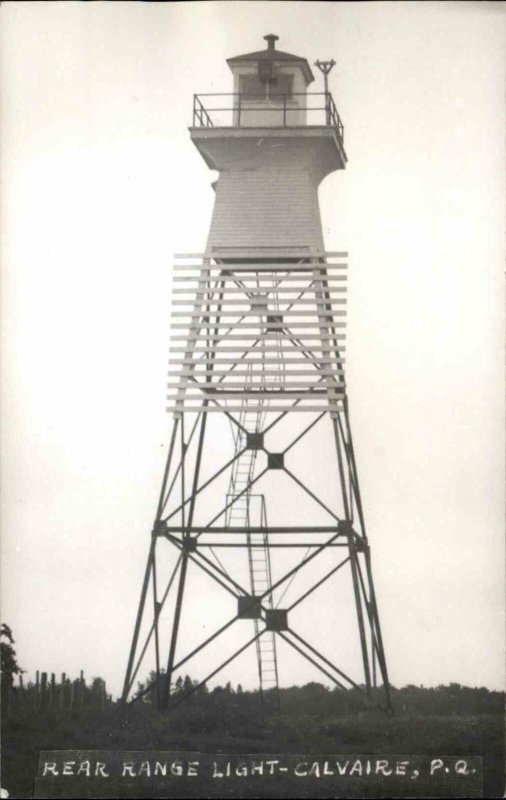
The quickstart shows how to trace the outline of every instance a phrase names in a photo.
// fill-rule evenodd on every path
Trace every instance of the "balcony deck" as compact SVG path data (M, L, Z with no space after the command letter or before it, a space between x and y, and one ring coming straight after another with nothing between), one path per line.
M242 93L194 94L192 128L220 128L267 127L282 128L305 127L327 127L333 130L342 148L344 147L344 128L331 93L312 93L274 94L268 98Z

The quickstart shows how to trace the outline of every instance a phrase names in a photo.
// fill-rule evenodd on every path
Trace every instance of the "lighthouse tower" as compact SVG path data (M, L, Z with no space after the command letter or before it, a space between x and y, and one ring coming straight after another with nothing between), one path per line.
M233 81L231 93L194 95L191 140L210 169L218 172L213 212L205 252L177 255L173 273L170 368L167 409L174 418L125 679L123 699L135 701L149 692L162 708L176 706L238 658L252 654L263 701L277 700L280 681L293 682L280 650L306 661L337 688L355 690L366 702L376 701L381 685L386 708L390 706L389 686L351 430L344 369L347 253L325 251L317 191L325 176L345 168L344 130L326 80L333 62L316 62L325 79L323 92L308 91L315 79L307 59L276 49L277 36L269 34L264 49L228 59ZM300 459L319 461L322 441L333 450L323 491L300 477ZM175 675L198 669L198 680L183 693L175 687ZM327 620L336 636L318 635L324 623L311 625L312 639L306 633L309 618ZM133 693L134 682L148 672L151 653L152 683ZM298 615L311 604L304 631L298 630ZM352 610L353 623L343 624L341 610Z

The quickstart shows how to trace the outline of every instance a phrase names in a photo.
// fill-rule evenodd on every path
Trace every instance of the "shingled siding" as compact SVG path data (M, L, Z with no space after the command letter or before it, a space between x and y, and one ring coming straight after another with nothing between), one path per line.
M207 249L226 247L308 247L314 250L324 250L322 231L318 202L317 189L308 170L299 168L258 169L222 171L216 189L216 196Z

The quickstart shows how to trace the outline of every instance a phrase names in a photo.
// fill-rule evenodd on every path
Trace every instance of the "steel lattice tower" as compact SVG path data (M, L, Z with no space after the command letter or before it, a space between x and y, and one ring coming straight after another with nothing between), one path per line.
M275 35L268 35L266 49L227 60L235 81L233 94L195 95L190 137L209 167L219 172L213 215L205 253L176 256L173 283L169 408L174 420L123 689L123 700L128 699L147 652L153 650L158 704L164 709L170 702L174 673L192 662L235 625L245 628L253 621L253 637L218 662L199 683L199 687L255 644L261 693L278 687L278 644L283 642L307 660L338 688L362 688L366 702L379 682L383 685L386 708L390 708L389 686L350 424L344 369L347 252L325 252L317 193L323 177L345 167L344 131L326 80L334 62L316 62L325 79L325 92L311 93L306 90L314 78L307 60L275 49ZM325 647L300 635L292 623L292 612L332 578L346 575L361 667L353 677L339 665L340 637ZM196 602L198 579L204 574L218 584L231 600L228 619L181 656L177 650L183 610ZM293 453L324 426L334 450L336 489L332 506L298 477ZM266 493L281 473L287 480L282 508L273 508L278 521L271 522ZM311 581L292 603L280 606L294 578L311 566ZM232 429L228 458L214 453L216 438L211 429L215 422L224 447L224 422ZM310 499L316 524L299 524L300 496ZM281 424L292 434L282 449L270 443ZM298 554L288 569L282 561L287 552ZM225 553L233 556L232 569L224 566ZM162 624L162 615L171 606L168 624ZM134 694L133 701L152 689L153 685ZM273 552L278 558L278 575L272 567Z

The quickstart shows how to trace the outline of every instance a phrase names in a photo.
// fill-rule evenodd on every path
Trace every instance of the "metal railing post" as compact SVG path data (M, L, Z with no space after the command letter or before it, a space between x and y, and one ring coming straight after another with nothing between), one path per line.
M278 110L282 112L282 126L287 127L289 123L288 114L289 110L288 101L289 97L295 98L303 96L306 100L306 105L296 105L297 111L318 112L324 110L325 115L324 124L334 128L342 145L344 141L344 128L331 93L328 89L324 92L308 93L296 93L292 95L285 93L280 93L276 95ZM243 95L250 98L255 96L241 93L226 93L217 94L193 95L193 126L199 126L214 127L214 122L200 98L224 96L233 98L230 106L225 103L225 107L210 108L212 112L225 112L232 111L232 121L225 121L225 125L242 126L242 101ZM262 106L254 105L254 99L252 105L248 105L249 110L253 112L272 112L272 105ZM323 109L318 104L314 106L307 105L309 96L314 97L324 97L324 104ZM279 98L282 98L282 110L279 104ZM233 105L237 96L237 106Z

